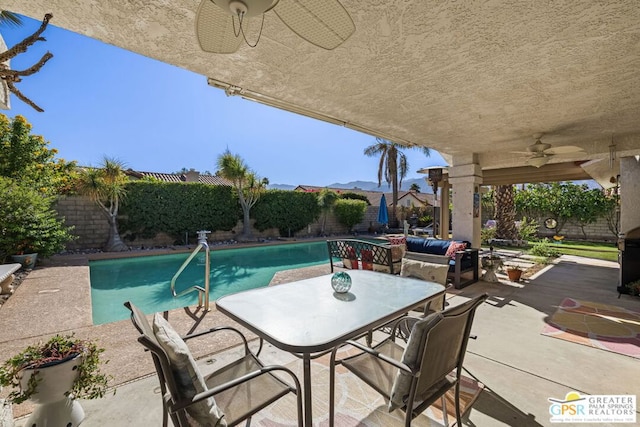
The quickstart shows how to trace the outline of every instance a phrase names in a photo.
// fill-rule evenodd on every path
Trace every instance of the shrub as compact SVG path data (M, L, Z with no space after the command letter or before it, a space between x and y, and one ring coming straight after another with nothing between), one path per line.
M489 244L490 241L495 238L497 229L494 227L485 227L481 229L481 241L486 244Z
M531 249L530 252L532 255L544 257L557 257L561 254L557 249L551 246L549 239L545 238L545 239L535 243Z
M363 201L359 200L342 199L335 202L334 212L339 222L347 227L349 231L357 224L363 221L367 207L367 203Z
M527 220L527 218L523 217L519 224L518 229L518 234L520 239L528 241L532 240L537 236L539 225L534 219Z
M128 238L138 236L153 238L158 232L163 232L173 236L177 239L181 238L185 231L193 232L202 229L213 231L220 230L231 230L241 218L241 210L230 186L214 186L197 183L184 183L146 182L138 181L127 184L127 198L122 204L119 226L123 233L129 233Z
M295 232L300 231L319 218L321 212L321 208L318 203L317 193L311 193L295 191L269 190L264 193L253 208L251 214L255 221L254 225L257 230L262 231L271 228L278 228L280 236L287 237L292 236Z
M370 205L370 202L367 196L360 194L352 192L345 192L340 195L342 199L353 200L360 200L365 201L367 205Z
M3 221L0 225L0 261L5 259L8 255L24 253L37 253L44 258L62 250L67 242L74 238L71 233L72 227L65 227L63 221L57 217L56 211L52 209L53 197L43 195L30 187L16 183L11 179L0 177L0 217Z

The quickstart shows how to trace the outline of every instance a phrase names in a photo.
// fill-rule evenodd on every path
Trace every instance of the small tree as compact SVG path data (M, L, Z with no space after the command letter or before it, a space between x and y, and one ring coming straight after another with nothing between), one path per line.
M121 199L125 196L126 192L125 190L128 179L124 172L124 164L120 161L114 158L104 157L103 162L100 168L91 168L83 169L78 179L77 188L78 193L88 197L101 207L107 218L109 225L109 234L107 242L104 247L105 250L115 252L128 250L128 246L123 242L119 234L117 222L117 217Z
M243 211L243 229L242 238L249 241L252 237L252 230L250 220L250 210L259 199L264 190L268 181L262 180L252 171L248 167L239 155L234 155L227 149L223 154L219 156L217 161L218 171L221 176L231 181L237 192L238 198Z
M341 197L334 191L330 190L327 188L323 188L318 194L318 204L321 210L322 214L322 221L320 235L325 236L326 235L325 230L327 217L329 213L335 204L335 202Z
M54 199L52 196L46 196L27 185L22 184L8 178L0 177L0 217L2 221L0 225L0 263L9 255L27 253L37 253L42 257L50 256L62 250L67 242L73 239L71 233L72 227L65 227L62 219L58 218L56 211L51 206Z
M362 222L365 216L367 205L364 201L347 199L340 199L335 202L334 211L339 222L347 227L350 233L356 224Z
M42 136L30 134L32 127L23 116L19 115L12 119L0 113L0 176L11 178L40 192L47 195L53 195L67 192L71 187L76 165L75 162L67 162L63 159L56 159L57 150L48 148L49 143Z

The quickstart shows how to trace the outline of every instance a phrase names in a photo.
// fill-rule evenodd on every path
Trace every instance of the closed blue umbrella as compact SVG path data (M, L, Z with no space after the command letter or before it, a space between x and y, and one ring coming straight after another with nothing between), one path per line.
M388 224L389 221L388 212L385 195L383 194L380 201L380 205L379 208L377 221L381 224Z

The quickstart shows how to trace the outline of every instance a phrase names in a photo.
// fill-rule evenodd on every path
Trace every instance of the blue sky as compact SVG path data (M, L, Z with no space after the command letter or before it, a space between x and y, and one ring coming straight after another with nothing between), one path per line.
M363 156L363 149L375 142L375 137L235 97L227 97L223 91L207 86L206 77L55 27L55 16L44 34L47 41L37 43L10 63L13 69L24 69L35 63L45 52L50 51L55 56L36 74L25 78L16 87L46 111L40 114L12 95L11 110L0 110L8 116L23 115L33 126L33 133L43 135L51 147L59 150L59 157L77 161L82 165L98 165L104 156L116 157L136 171L175 172L185 168L214 172L217 157L228 147L232 153L240 155L251 168L274 184L304 184L321 186L358 180L377 181L378 159ZM407 178L425 177L416 172L419 168L446 164L436 151L428 159L418 150L406 149L410 170ZM0 27L0 31L9 48L37 29L41 22L26 18L23 27Z

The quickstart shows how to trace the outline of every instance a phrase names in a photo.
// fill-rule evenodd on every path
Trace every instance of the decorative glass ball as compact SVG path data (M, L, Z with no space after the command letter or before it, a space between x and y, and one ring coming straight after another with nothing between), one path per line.
M331 285L335 292L340 293L345 293L349 291L351 287L352 281L350 276L345 272L337 272L332 276L331 281Z

